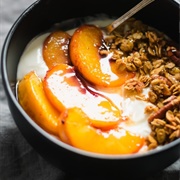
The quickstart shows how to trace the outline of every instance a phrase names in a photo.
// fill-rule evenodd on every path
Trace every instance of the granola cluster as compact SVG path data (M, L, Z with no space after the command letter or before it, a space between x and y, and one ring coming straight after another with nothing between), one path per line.
M100 51L101 55L113 54L112 59L117 65L119 71L127 70L132 72L136 72L136 76L132 79L128 80L124 85L124 89L136 97L146 101L150 102L154 105L146 107L145 113L151 113L151 114L148 120L152 131L150 135L147 139L147 144L149 149L153 149L160 145L166 144L180 137L180 52L176 45L172 42L162 33L142 23L141 21L131 18L119 27L110 35L105 38L106 47ZM142 93L144 88L149 88L148 95L146 98Z

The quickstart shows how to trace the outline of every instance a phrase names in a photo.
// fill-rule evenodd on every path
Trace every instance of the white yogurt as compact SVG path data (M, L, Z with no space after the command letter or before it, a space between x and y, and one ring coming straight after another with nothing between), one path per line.
M150 127L147 120L149 115L145 114L144 110L147 105L151 105L153 104L140 100L133 100L133 101L128 98L125 98L121 96L119 92L114 93L110 92L100 92L102 93L106 96L112 100L112 102L124 113L121 115L129 117L131 119L130 123L129 121L121 123L121 127L134 133L136 133L140 135L145 137L148 136L151 131ZM48 69L43 59L42 52L43 43L45 39L49 34L50 33L45 33L31 40L25 49L20 59L17 72L17 80L19 80L23 78L25 74L33 70L36 71L37 75L43 79ZM99 21L101 20L93 21L89 22L89 24L94 24L100 26L105 26L111 22L112 22L112 19L105 19L107 20ZM74 29L67 31L70 35L72 35L75 29ZM148 91L149 90L146 90L146 95Z
M42 78L44 77L48 68L43 58L42 53L43 42L45 39L49 34L50 33L47 33L40 36L34 38L29 42L24 51L20 59L17 71L17 80L19 80L23 78L27 73L33 70L36 71L37 75Z

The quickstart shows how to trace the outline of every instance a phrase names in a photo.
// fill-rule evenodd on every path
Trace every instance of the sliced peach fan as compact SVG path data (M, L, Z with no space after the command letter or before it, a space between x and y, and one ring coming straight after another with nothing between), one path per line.
M59 136L62 141L78 148L92 152L107 154L129 154L138 152L144 144L144 138L137 136L126 131L119 126L122 120L121 112L117 106L108 98L106 96L89 89L87 85L87 81L95 85L109 87L120 86L127 80L133 77L136 74L125 71L118 73L117 66L108 60L112 57L101 58L99 54L99 49L102 45L103 38L101 30L95 26L85 25L76 30L72 38L67 33L60 31L54 32L49 35L44 42L43 51L43 56L46 63L49 68L44 79L42 80L33 72L28 73L19 84L18 90L19 102L27 113L35 122L49 133ZM81 79L78 78L75 69L82 75ZM87 80L82 81L83 77Z
M75 147L88 151L106 154L122 154L137 153L144 143L144 139L139 136L133 135L118 127L119 123L121 123L121 113L116 106L104 97L98 94L95 96L88 91L77 77L75 73L74 68L65 64L61 64L52 68L52 69L48 71L43 83L45 92L47 96L50 101L58 110L62 112L59 122L59 136L61 140Z
M43 45L43 49L42 51L44 60L48 67L51 68L56 65L63 63L70 64L70 60L68 52L68 48L71 36L67 33L59 30L59 31L52 32L45 40Z
M101 29L93 25L82 25L75 31L71 39L69 46L69 53L72 63L82 75L84 78L93 84L105 87L112 87L119 86L125 83L125 81L131 78L135 75L133 72L129 72L125 70L121 72L117 70L117 66L113 65L116 63L110 62L111 54L104 58L100 57L99 51L103 46L103 35Z
M106 131L100 130L102 129L95 128L91 126L91 121L81 109L77 108L72 108L67 111L64 111L64 114L61 115L61 119L59 122L59 133L60 139L66 143L71 145L77 148L91 152L105 154L129 154L136 153L141 149L144 144L144 138L132 134L124 130L125 129L116 128Z
M52 104L57 110L61 112L69 108L80 107L91 119L91 124L92 126L104 129L109 129L113 127L118 126L117 125L121 119L121 113L119 109L108 99L102 95L90 92L87 90L78 77L77 77L73 67L65 64L60 65L56 66L49 70L46 75L43 82L44 90L47 97Z
M58 110L53 107L47 98L44 92L42 82L40 78L36 75L34 71L27 73L27 75L19 82L18 89L18 100L21 105L28 115L40 126L48 132L57 135L57 126L60 113Z

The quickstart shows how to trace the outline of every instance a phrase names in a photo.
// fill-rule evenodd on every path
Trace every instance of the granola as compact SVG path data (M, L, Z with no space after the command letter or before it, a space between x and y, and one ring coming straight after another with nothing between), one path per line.
M144 24L140 21L133 18L130 18L113 32L110 36L105 39L105 44L110 48L99 51L101 55L106 55L113 52L112 60L116 62L117 67L120 72L126 69L129 71L136 72L136 77L125 82L124 88L129 92L136 93L136 98L141 98L154 104L155 108L149 106L145 108L145 113L152 112L152 113L148 120L152 131L146 141L149 149L153 149L160 145L166 144L180 137L180 52L176 45L170 41L168 37L155 29ZM143 88L149 88L148 98L141 97L141 93Z

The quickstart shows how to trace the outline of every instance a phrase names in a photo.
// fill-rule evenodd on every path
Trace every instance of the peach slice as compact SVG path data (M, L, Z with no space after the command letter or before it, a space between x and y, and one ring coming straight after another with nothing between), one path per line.
M86 25L86 24L81 26L76 30L72 36L69 46L69 53L72 63L82 75L84 78L93 84L102 86L106 87L109 86L111 87L118 86L122 85L125 81L133 77L134 77L134 73L125 71L118 71L114 66L115 63L111 62L110 61L112 54L109 54L107 57L103 58L100 56L99 51L103 46L103 35L101 29L93 25Z
M48 132L57 135L57 129L58 121L60 114L60 112L55 109L50 103L47 98L44 92L41 79L36 75L34 71L31 72L27 74L26 74L24 78L20 81L19 82L17 92L18 90L18 100L20 104L28 115L41 127Z
M68 48L71 37L69 34L63 31L54 31L56 32L52 32L45 40L43 46L43 56L44 60L49 68L51 68L51 67L59 64L62 63L70 64L70 61L68 52Z
M121 119L121 112L111 101L104 97L98 94L92 93L87 90L82 83L77 77L73 67L66 64L62 64L54 67L48 71L44 79L43 84L45 93L47 97L57 110L61 111L61 112L69 108L78 107L82 109L87 116L91 118L91 126L98 127L104 129L110 129L118 124Z
M130 154L138 152L144 144L144 138L132 134L122 129L118 128L113 129L108 131L103 131L100 129L95 128L90 125L90 121L91 121L81 109L75 107L68 110L68 112L64 112L64 115L61 116L61 121L59 121L59 135L61 140L68 144L80 149L96 153L109 154Z

